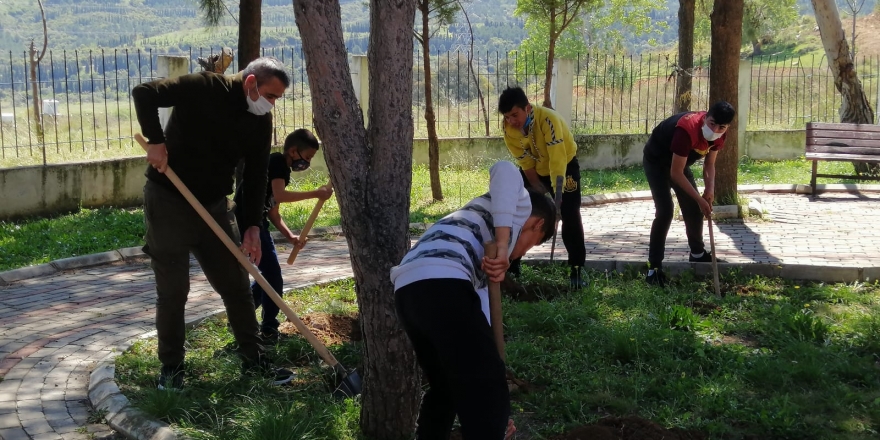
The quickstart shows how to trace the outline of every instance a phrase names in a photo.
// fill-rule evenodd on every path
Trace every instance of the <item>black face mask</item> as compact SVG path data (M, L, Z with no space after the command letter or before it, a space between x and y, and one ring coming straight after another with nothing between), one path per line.
M290 166L291 170L297 172L307 170L310 166L310 162L304 159L300 158L301 159L293 159Z

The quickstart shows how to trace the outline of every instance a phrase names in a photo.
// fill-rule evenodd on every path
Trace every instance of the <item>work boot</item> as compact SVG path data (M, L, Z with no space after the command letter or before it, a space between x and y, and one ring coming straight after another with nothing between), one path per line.
M649 270L648 274L646 277L646 282L650 285L656 285L660 287L665 287L667 280L664 272L659 268L655 269Z
M704 251L699 257L695 257L693 253L689 253L689 262L707 262L712 263L712 254L708 251ZM716 263L725 263L726 261L716 258Z
M184 386L184 369L182 364L175 366L162 366L157 388L160 390L179 392L183 390Z
M585 288L589 286L589 280L584 271L582 267L576 266L572 266L570 272L570 287L574 290L581 289Z

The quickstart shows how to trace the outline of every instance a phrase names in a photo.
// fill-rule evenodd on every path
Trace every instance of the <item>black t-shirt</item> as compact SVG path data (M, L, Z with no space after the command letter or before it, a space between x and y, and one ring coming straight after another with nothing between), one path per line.
M290 184L291 170L287 163L283 153L272 153L269 157L268 166L266 195L263 208L262 221L263 227L268 227L268 213L277 203L274 198L272 188L272 181L275 179L283 179L285 183L285 187ZM243 181L235 195L236 211L236 215L238 215L238 211L242 204L242 193L247 181Z

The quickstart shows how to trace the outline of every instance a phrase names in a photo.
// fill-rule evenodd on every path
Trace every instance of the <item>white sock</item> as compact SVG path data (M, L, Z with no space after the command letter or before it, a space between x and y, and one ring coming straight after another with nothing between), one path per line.
M650 276L654 275L655 271L654 269L650 269L647 274L649 276Z
M694 258L700 258L704 256L705 252L705 251L698 254L692 253L691 252L691 256Z

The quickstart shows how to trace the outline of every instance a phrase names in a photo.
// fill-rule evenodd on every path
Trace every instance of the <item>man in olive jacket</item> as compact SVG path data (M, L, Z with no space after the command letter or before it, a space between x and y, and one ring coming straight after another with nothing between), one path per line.
M189 288L189 252L195 256L208 280L223 300L245 371L256 371L272 376L275 384L290 382L292 375L291 371L273 368L264 360L247 272L173 185L164 173L170 166L201 203L252 262L258 263L261 256L259 232L266 187L267 167L272 131L272 109L291 81L282 63L269 56L252 61L241 73L227 76L209 72L202 72L140 84L131 91L141 129L150 144L147 154L147 182L144 188L146 231L144 251L150 256L155 276L157 294L156 325L158 336L158 355L162 365L158 389L180 390L183 386L185 325L184 314ZM242 158L245 164L244 179L255 184L247 186L241 219L244 236L240 238L232 204L226 197L232 193L234 168ZM160 124L158 108L174 107L164 132Z

